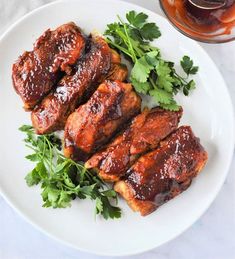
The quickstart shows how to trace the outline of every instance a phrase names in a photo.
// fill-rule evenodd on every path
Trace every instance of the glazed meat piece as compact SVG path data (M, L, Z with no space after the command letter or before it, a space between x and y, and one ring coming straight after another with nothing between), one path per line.
M108 181L116 181L120 179L140 155L152 149L156 148L160 141L169 135L169 134L177 129L179 121L182 115L182 108L180 111L176 112L164 110L160 108L155 108L151 110L146 109L132 120L131 125L122 133L118 136L105 148L91 157L86 163L86 167L95 169L101 178Z
M49 29L38 39L34 45L33 51L23 53L13 65L12 70L12 74L13 84L16 91L20 96L24 103L24 108L28 110L32 109L53 87L59 80L63 74L61 71L65 71L70 72L70 65L74 64L83 52L85 44L85 40L79 28L73 23L69 23L59 27L53 31Z
M112 62L111 68L107 75L106 77L105 75L105 79L108 80L114 81L117 80L121 81L125 81L128 75L128 71L126 65L119 63L114 63ZM112 57L114 56L113 54Z
M201 145L198 138L195 137L190 127L188 126L182 126L176 130L176 132L170 135L166 140L161 143L159 148L140 157L137 161L127 172L124 179L115 184L114 189L124 197L132 209L139 212L144 216L156 210L159 206L178 195L189 187L193 178L202 170L207 160L207 153Z
M133 90L131 84L126 84L119 81L109 81L107 80L98 87L98 88L87 103L81 106L73 113L69 117L66 123L65 129L64 150L65 157L70 157L75 160L84 161L104 144L108 142L115 132L124 124L135 115L140 112L141 100Z
M82 101L84 103L91 95L99 84L106 76L113 79L124 80L127 75L127 71L126 67L122 67L118 62L120 62L120 56L109 48L108 44L101 37L94 37L91 43L90 49L86 55L77 63L75 74L65 76L58 84L55 90L48 95L43 100L32 112L31 117L32 123L38 134L43 134L52 132L56 130L63 129L66 121L70 113L72 113ZM120 66L120 70L116 68Z

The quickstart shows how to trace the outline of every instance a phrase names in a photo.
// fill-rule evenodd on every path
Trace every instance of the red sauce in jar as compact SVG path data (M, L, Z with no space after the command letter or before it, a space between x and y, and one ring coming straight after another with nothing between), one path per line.
M216 9L203 9L194 5L187 0L162 0L162 5L166 12L169 17L176 26L184 32L194 37L204 38L207 39L223 35L229 35L235 25L235 0L226 0L224 5L220 8Z

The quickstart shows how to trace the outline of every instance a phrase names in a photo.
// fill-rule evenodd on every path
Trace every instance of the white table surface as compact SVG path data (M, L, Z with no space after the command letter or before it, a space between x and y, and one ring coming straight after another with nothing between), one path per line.
M151 259L149 258L164 259L235 259L235 176L234 172L235 168L235 155L227 178L222 189L214 202L202 217L189 229L176 239L158 248L147 253L127 258ZM81 258L85 259L92 258L103 258L98 256L83 253L65 246L49 238L34 228L26 222L0 197L0 259L48 259L53 258L57 259L72 258ZM235 42L226 44L214 45L201 44L217 65L226 80L235 108ZM51 1L52 0L0 0L0 34L11 24L24 14L37 7ZM157 0L128 0L131 2L141 5L151 10L161 13Z

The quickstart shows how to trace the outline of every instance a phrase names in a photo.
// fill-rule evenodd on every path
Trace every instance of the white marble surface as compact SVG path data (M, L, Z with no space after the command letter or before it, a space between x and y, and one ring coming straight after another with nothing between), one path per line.
M156 249L141 255L129 257L143 259L147 258L168 259L196 259L200 258L207 259L235 259L235 176L234 172L235 168L235 155L227 178L222 189L214 202L206 212L193 226L180 236L174 240ZM34 228L26 222L12 210L6 202L0 196L0 258L3 259L47 259L82 258L86 259L95 258L103 258L96 256L83 253L60 244L49 238ZM201 44L215 62L226 80L235 108L235 42L222 45L213 45ZM11 24L20 17L31 10L45 3L50 2L50 0L21 0L0 0L0 34ZM160 11L157 0L129 0L129 2L136 3L159 13Z

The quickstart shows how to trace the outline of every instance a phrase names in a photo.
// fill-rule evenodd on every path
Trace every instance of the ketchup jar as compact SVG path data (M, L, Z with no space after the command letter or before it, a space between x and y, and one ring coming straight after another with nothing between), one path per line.
M173 25L181 32L187 36L193 39L204 42L213 43L221 43L230 41L235 40L235 0L160 0L161 7L165 14Z

